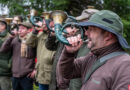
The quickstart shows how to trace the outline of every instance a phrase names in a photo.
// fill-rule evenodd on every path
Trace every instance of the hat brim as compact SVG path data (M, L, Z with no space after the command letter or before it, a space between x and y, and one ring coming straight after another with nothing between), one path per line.
M92 22L87 21L85 22L81 22L77 24L80 26L95 26L107 31L112 33L116 35L121 46L124 48L130 49L130 47L127 42L125 38L120 34L116 32L113 32L115 31L111 28L106 27L100 24L99 24Z
M21 23L22 24L18 24L18 26L23 26L29 28L32 28L26 25Z

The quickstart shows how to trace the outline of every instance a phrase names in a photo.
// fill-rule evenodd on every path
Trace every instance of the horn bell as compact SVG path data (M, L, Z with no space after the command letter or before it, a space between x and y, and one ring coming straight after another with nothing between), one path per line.
M42 14L45 19L50 19L50 12L43 12Z
M37 11L35 9L31 9L30 12L31 17L32 16L36 16L37 15Z
M60 10L56 10L52 12L51 11L50 18L53 19L54 23L57 24L62 24L67 18L67 14L64 12Z
M13 18L5 18L5 19L8 25L9 24L12 22Z

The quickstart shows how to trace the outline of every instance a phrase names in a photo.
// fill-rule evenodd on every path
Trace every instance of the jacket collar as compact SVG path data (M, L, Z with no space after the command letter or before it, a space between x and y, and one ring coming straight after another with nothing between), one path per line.
M101 48L90 51L96 56L98 57L96 58L99 58L110 53L117 51L124 51L121 46L117 41L116 43L114 43L108 46Z

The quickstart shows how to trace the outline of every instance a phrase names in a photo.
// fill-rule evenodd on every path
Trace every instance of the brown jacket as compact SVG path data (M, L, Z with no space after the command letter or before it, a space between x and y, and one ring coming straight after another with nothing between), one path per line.
M86 83L82 84L82 86L81 90L128 90L128 85L130 85L130 56L126 54L122 55L120 55L112 58L105 63L105 64L100 67L94 72ZM65 49L60 59L61 70L64 77L70 79L74 78L78 78L81 77L82 79L82 83L84 82L85 76L88 71L95 61L99 58L110 53L117 51L122 51L122 50L118 44L115 44L99 49L96 50L91 53L90 53L84 57L79 58L76 60L74 60L74 58L75 54L71 54L67 52Z
M34 60L36 55L35 55L36 53L35 48L28 47L28 57L21 57L21 41L16 37L17 38L13 38L9 37L3 44L1 48L2 53L3 52L7 52L5 51L11 50L12 52L12 56L13 60L12 65L12 71L13 77L23 77L27 75L33 71L35 66L35 60Z

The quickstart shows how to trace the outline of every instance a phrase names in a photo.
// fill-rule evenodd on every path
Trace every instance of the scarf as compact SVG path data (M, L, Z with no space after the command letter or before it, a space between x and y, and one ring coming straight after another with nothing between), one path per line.
M19 37L19 38L21 41L21 57L28 57L28 46L26 44L26 37L22 38Z

